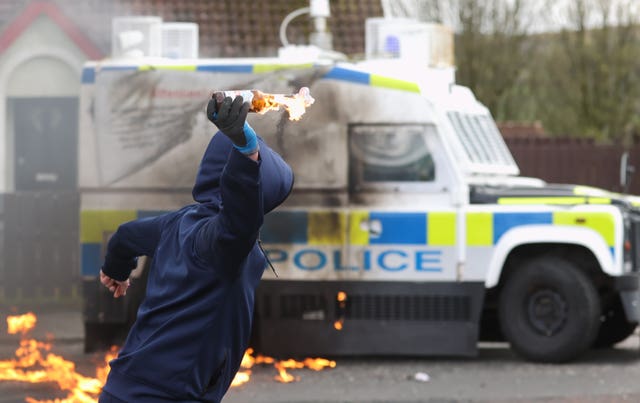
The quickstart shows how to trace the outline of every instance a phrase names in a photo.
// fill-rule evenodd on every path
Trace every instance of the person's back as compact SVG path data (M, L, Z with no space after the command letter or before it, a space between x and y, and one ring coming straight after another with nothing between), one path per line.
M111 239L103 270L107 278L103 283L115 291L126 279L135 262L135 256L144 255L153 256L145 298L138 312L138 316L117 359L111 362L111 370L100 401L151 402L173 401L188 402L217 402L221 400L239 367L250 336L255 290L264 271L266 260L256 242L264 214L285 200L294 182L291 170L282 159L257 137L247 125L241 125L243 136L254 135L255 143L234 141L220 134L214 135L202 160L193 192L196 203L173 213L123 224ZM246 155L254 155L253 148L259 149L260 160L254 161ZM236 111L242 124L247 115ZM229 114L235 113L230 106Z

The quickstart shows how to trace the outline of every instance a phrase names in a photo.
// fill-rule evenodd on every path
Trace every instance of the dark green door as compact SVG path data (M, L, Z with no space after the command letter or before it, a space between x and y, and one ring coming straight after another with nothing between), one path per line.
M76 188L77 170L78 103L78 97L40 97L36 98L9 98L9 110L12 111L15 152L14 161L15 187L16 191L49 190L72 190Z

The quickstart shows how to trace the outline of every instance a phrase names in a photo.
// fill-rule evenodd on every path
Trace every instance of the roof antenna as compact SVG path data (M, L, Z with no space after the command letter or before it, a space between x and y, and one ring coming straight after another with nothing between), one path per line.
M309 43L325 50L332 50L332 35L327 29L326 19L330 16L329 0L310 0L310 6L295 10L288 14L283 20L280 26L279 34L282 45L286 47L291 45L286 36L286 29L291 21L301 15L308 14L313 18L315 31L310 34Z

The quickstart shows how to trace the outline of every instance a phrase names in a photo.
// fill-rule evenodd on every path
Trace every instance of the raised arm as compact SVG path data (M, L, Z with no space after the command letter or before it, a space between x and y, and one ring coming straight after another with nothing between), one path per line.
M263 222L262 193L260 178L259 146L255 132L246 122L249 103L243 103L242 97L237 97L233 100L228 96L219 107L213 98L207 108L207 116L220 130L219 135L225 135L233 145L224 150L226 161L220 177L220 191L221 207L220 212L207 220L199 230L196 239L196 251L201 258L210 261L214 258L220 263L219 267L236 268L242 262L253 246L257 238L258 231ZM213 148L207 152L224 151Z
M238 267L250 251L257 239L259 229L263 222L262 194L259 174L260 166L260 161L254 161L233 150L230 154L221 179L221 191L222 207L219 214L208 219L198 232L196 239L196 248L198 255L208 261L214 260L221 264L216 266L228 268L232 270Z

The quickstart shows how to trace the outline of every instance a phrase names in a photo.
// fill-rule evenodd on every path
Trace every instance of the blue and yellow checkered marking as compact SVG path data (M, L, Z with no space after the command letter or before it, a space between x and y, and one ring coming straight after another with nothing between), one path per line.
M368 85L376 87L381 87L401 90L419 93L420 89L416 83L412 82L369 73L361 72L339 67L333 67L323 78L350 82Z
M313 63L303 63L299 64L230 64L226 65L220 64L159 64L155 65L147 64L141 65L85 67L82 72L81 83L86 84L95 83L97 73L107 71L141 71L164 70L227 73L240 73L255 74L287 69L306 69L314 67ZM417 83L379 75L367 73L340 67L334 67L322 77L326 79L337 80L372 86L419 93L420 89Z
M97 276L100 270L102 263L102 244L88 243L81 243L81 274L84 276Z
M197 64L146 64L136 65L87 67L83 68L81 80L82 84L90 84L95 82L97 73L108 71L145 71L164 70L183 71L206 72L229 73L265 73L279 70L290 69L307 69L314 66L310 63L298 63L296 64Z
M534 213L499 213L493 213L493 238L492 243L497 244L501 237L509 230L516 227L525 225L548 224L552 224L553 220L552 213L548 212Z
M138 68L134 66L106 66L101 68L93 67L87 67L83 68L81 79L81 83L94 83L96 78L96 74L98 70L101 71L134 71Z
M253 73L253 65L198 65L195 70L201 72L211 72L234 73Z
M349 243L354 246L385 245L420 245L445 247L455 245L457 237L456 212L386 212L359 210L345 211L319 211L276 211L266 216L260 235L263 243L284 244L305 244L319 246L334 246ZM558 211L554 212L472 212L466 213L466 246L492 247L511 229L528 225L565 225L580 226L592 229L601 235L613 254L615 243L615 221L613 216L606 212L583 212ZM163 211L108 210L97 210L81 212L82 275L97 275L100 268L105 237L116 230L120 224L134 219L159 215Z
M308 238L307 233L308 221L306 212L288 212L274 211L266 216L260 234L261 241L265 243L305 244Z
M457 224L456 219L457 215L453 212L431 212L427 214L427 244L430 246L452 246L456 244Z
M261 233L261 240L266 243L293 244L306 244L319 246L340 245L347 243L358 246L392 244L442 246L451 246L455 244L456 234L456 217L454 212L407 212L345 211L277 211L267 215ZM375 234L375 226L381 228L380 234Z
M601 235L605 242L610 247L615 246L615 229L616 223L613 215L606 212L591 212L587 213L567 211L561 211L553 213L553 225L566 225L587 227L592 229Z
M395 244L418 245L423 245L427 243L427 214L423 213L389 213L371 212L368 219L372 223L376 221L380 222L381 231L378 236L369 235L369 245L382 244Z
M560 225L579 226L589 228L599 233L612 251L615 244L615 221L613 215L606 212L586 212L557 211L553 212L470 212L466 214L466 242L468 246L491 246L497 244L504 234L514 228L527 225Z

